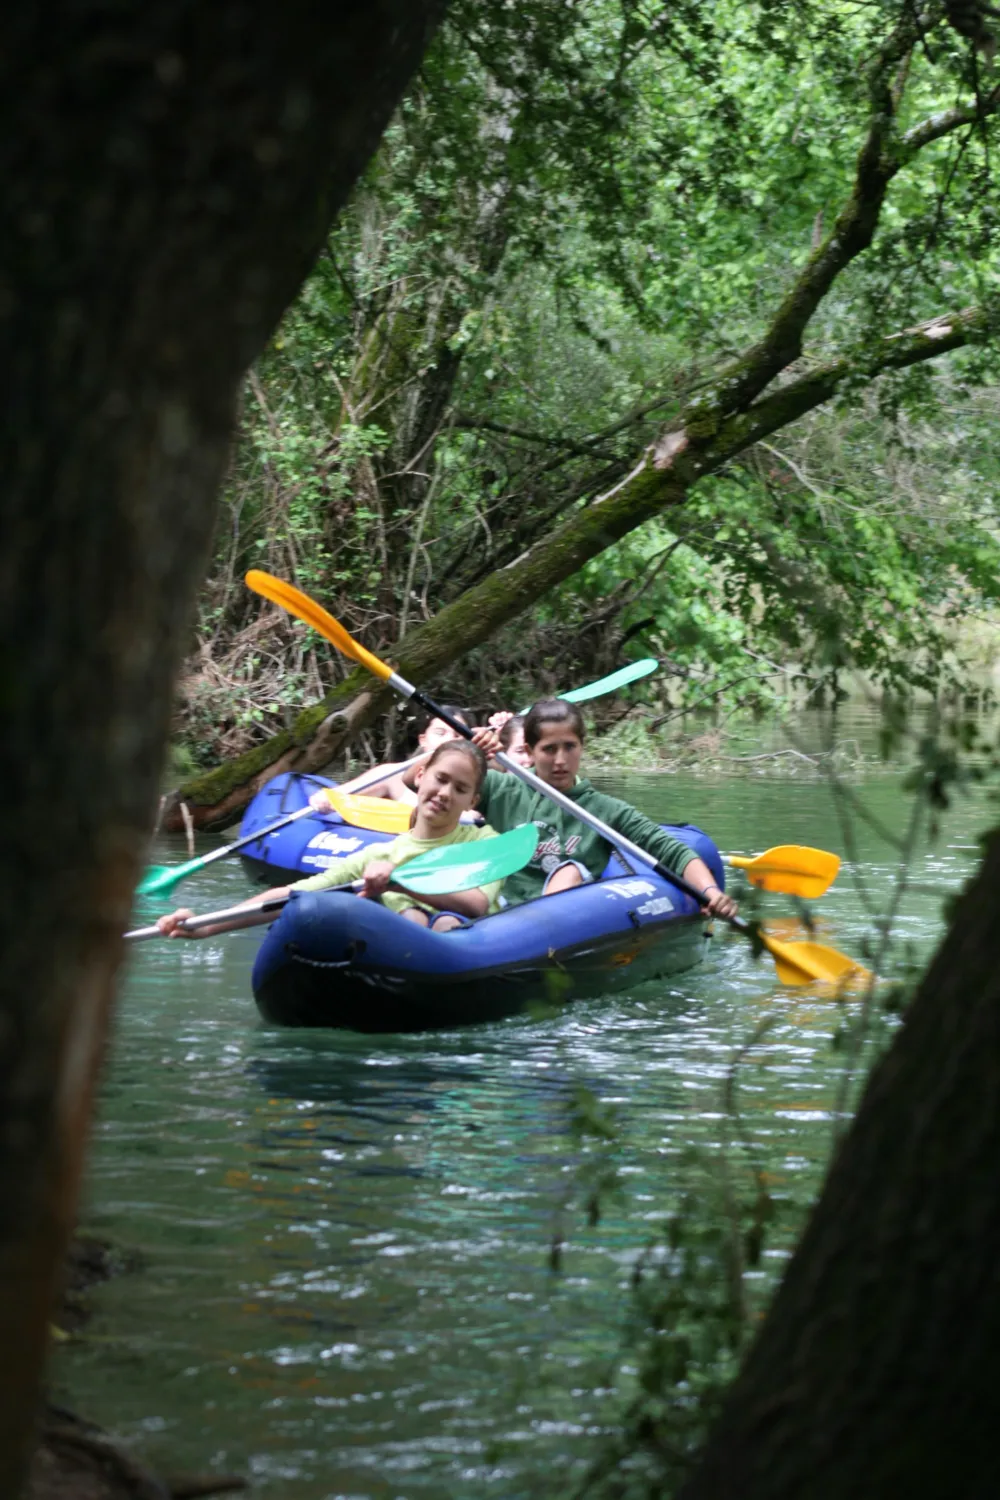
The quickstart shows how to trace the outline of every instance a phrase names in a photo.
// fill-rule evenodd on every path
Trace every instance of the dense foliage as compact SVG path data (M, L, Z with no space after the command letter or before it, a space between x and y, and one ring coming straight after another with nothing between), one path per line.
M897 138L978 94L972 117L913 150L888 191L872 246L843 270L811 318L808 347L781 378L805 375L832 355L854 363L837 399L718 465L687 498L592 560L437 686L480 707L522 702L540 687L572 685L634 654L659 654L666 669L644 698L655 723L676 709L837 692L843 668L856 667L878 684L943 691L972 666L966 617L990 610L998 593L993 366L988 343L870 381L876 347L895 334L973 303L992 319L994 272L989 144L992 102L981 56L935 11L922 35L900 39L907 4L719 4L690 0L660 8L619 0L458 3L308 284L247 383L222 525L182 698L181 726L189 748L205 762L243 748L344 675L325 646L258 610L239 585L243 568L260 564L309 588L381 652L625 478L665 424L696 407L730 360L753 347L850 196L870 108L870 78L883 66L898 102Z

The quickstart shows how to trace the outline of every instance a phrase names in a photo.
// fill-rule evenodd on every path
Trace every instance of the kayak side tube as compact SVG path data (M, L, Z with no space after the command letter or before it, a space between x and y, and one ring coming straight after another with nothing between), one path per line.
M695 901L646 871L606 879L505 910L454 932L438 933L408 921L378 904L332 891L294 895L261 946L253 972L253 992L263 1018L279 1024L330 1027L367 1032L424 1031L490 1021L567 1000L604 994L685 969L701 960L706 922ZM722 884L722 870L714 844L698 831L685 829L682 834L710 864Z

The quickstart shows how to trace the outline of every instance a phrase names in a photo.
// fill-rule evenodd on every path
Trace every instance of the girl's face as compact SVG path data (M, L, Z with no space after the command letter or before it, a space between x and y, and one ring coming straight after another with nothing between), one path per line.
M510 745L505 752L508 755L520 765L526 768L532 766L532 758L525 741L523 727L519 727L513 734Z
M418 816L434 836L450 832L457 826L462 813L471 809L477 798L477 780L474 768L468 756L454 751L439 756L431 766L421 765L416 770Z
M542 723L540 737L536 745L528 751L537 774L547 783L563 791L570 790L576 781L583 748L582 741L570 725L563 723Z
M432 751L442 744L457 738L455 731L441 719L435 717L418 737L418 743L424 751Z

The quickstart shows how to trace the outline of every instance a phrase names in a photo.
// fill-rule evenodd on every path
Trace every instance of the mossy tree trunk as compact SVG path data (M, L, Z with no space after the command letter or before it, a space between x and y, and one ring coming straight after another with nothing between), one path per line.
M3 961L0 1032L0 1498L17 1494L36 1408L49 1311L73 1217L92 1098L134 882L153 815L174 677L206 558L240 377L296 291L421 54L441 0L347 0L333 8L298 0L224 0L205 5L159 0L124 7L11 0L0 24L0 154L7 210L0 287L0 360L6 376L0 442L5 529L0 554L0 692L3 702Z
M872 1077L813 1215L696 1473L682 1491L681 1500L882 1500L888 1497L987 1497L1000 1490L996 1365L1000 1336L1000 1176L1000 943L997 920L1000 840L993 838L984 865L906 1015L902 1031Z

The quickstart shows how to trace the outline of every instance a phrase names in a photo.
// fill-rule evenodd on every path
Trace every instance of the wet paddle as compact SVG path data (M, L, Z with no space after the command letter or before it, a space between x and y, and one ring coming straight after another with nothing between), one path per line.
M611 693L654 672L660 666L657 658L646 658L636 662L630 663L610 675L579 688L555 695L564 701L578 703ZM529 710L530 706L521 711L524 716Z
M357 662L404 697L447 723L461 738L471 738L472 731L357 641L321 606L297 588L260 570L251 570L245 578L248 587L309 624L348 657ZM851 974L864 975L866 971L847 956L830 947L812 942L782 943L738 916L725 919L731 927L759 943L773 956L781 982L796 985L819 981L836 982ZM708 903L703 893L673 872L653 856L501 751L494 758L509 772L591 828L626 855L649 868L704 907Z
M785 845L774 847L755 857L723 855L723 862L728 866L742 870L753 885L770 892L793 895L805 899L814 899L823 895L835 879L840 867L840 860L834 853L805 846Z
M457 844L448 844L419 855L399 866L391 884L424 895L441 895L483 886L505 878L524 866L535 852L540 830L534 825L524 825L501 835ZM266 922L285 905L287 897L254 906L240 905L189 919L183 924L184 931L192 934L224 924L220 930L236 930ZM141 941L165 935L154 925L125 933L125 941ZM359 890L364 882L358 881L331 890Z

